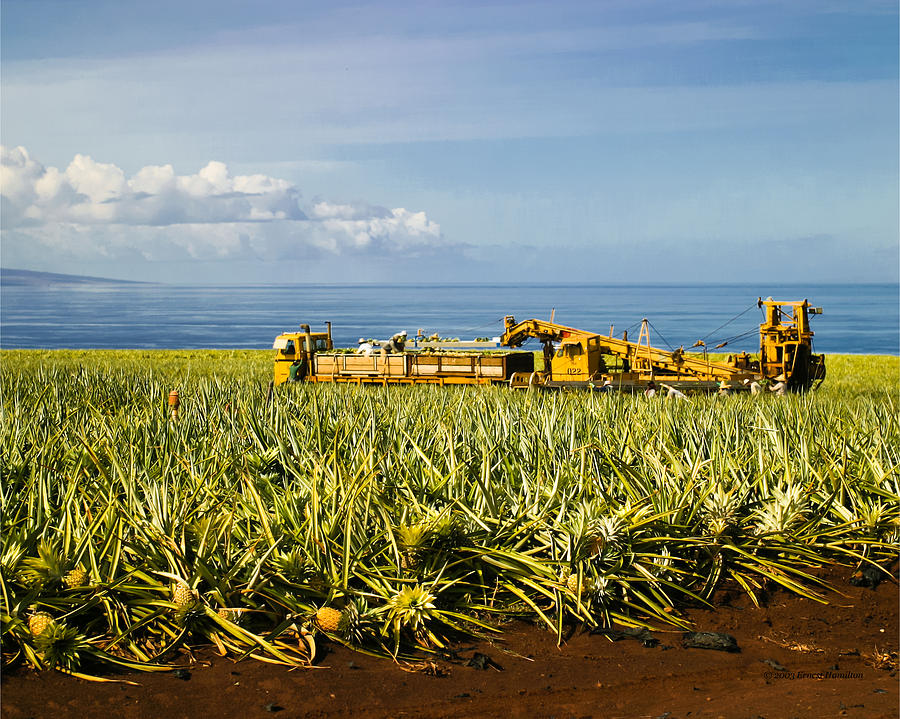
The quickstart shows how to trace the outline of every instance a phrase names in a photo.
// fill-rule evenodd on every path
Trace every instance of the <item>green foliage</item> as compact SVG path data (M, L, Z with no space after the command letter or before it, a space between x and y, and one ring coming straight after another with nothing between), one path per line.
M0 434L0 502L3 659L71 670L96 662L144 669L165 668L172 651L186 643L213 642L228 653L291 664L310 660L308 644L298 639L319 606L344 608L340 636L352 646L388 653L435 650L455 631L487 632L511 614L544 622L562 635L564 623L680 623L677 606L684 599L708 598L722 582L734 582L753 596L773 583L817 598L821 594L809 570L825 562L875 562L897 554L900 535L900 432L897 409L898 357L828 357L829 377L817 392L793 396L694 396L689 402L587 393L514 392L504 388L366 387L297 384L279 387L267 402L271 352L9 351L0 354L3 422ZM59 618L51 635L35 639L25 623L37 611ZM180 416L173 421L166 400L172 388L181 394ZM192 595L188 606L173 601L177 585Z

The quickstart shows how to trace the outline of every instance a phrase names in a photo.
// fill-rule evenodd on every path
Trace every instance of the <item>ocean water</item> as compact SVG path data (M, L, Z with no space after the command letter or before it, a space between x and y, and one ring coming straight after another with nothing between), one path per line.
M340 285L193 286L103 283L1 283L0 288L0 344L1 348L126 348L149 349L210 348L270 348L275 335L308 322L315 331L323 331L325 320L331 320L336 345L355 346L358 337L383 339L404 328L412 336L419 330L462 339L499 336L504 315L549 319L554 308L556 323L607 334L612 324L617 337L626 329L636 339L642 317L652 322L651 343L661 347L689 347L700 338L710 347L729 338L728 350L758 351L759 296L785 300L808 299L824 313L811 319L816 352L900 355L900 286L893 284L839 285L558 285L464 284Z

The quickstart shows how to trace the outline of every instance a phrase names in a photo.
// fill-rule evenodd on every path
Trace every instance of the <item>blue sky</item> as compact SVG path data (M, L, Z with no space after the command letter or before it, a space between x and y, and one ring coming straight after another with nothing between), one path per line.
M633 282L810 281L898 281L898 10L895 2L646 1L545 3L341 3L192 1L144 3L4 0L2 21L2 266L139 279L203 282L452 280Z

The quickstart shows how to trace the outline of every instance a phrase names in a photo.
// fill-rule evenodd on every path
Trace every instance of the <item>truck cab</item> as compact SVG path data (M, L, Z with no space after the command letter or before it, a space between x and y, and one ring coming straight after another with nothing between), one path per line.
M549 366L550 374L549 378L551 382L569 383L576 382L586 382L598 379L607 369L599 348L599 336L577 336L564 338L558 345L550 360Z

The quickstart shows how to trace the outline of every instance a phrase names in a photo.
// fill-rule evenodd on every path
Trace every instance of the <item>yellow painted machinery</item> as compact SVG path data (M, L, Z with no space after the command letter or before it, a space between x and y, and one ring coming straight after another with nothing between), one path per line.
M647 387L651 381L680 390L747 390L758 381L784 382L788 389L802 392L825 378L824 356L813 354L809 316L822 313L805 301L778 301L758 299L758 306L765 309L765 320L760 326L760 359L755 359L745 352L728 356L725 361L713 361L706 355L688 354L683 347L669 351L650 346L650 323L644 318L637 341L629 341L625 332L621 338L593 333L537 319L518 322L511 315L504 318L505 329L498 344L515 349L532 337L543 343L543 369L535 371L533 352L433 351L434 347L400 353L363 355L349 351L334 351L330 322L325 333L312 333L308 325L301 325L301 331L280 334L275 341L274 385L290 381L327 382L349 382L359 384L507 384L511 387L591 388L605 385L632 391Z
M508 383L513 375L520 373L530 376L534 369L534 355L530 352L443 352L421 351L366 355L348 351L334 352L330 322L325 333L311 333L308 325L301 325L301 331L280 334L275 340L274 385L290 381L325 382L390 385L403 384L429 384L444 385L477 384L482 385Z
M821 314L821 309L811 307L807 301L797 302L776 301L758 299L758 307L765 307L765 320L760 326L760 360L754 360L745 352L729 356L725 361L712 361L708 357L688 354L683 347L669 351L650 346L649 322L644 318L637 342L628 341L626 333L622 338L592 333L536 319L517 322L511 315L504 318L505 330L500 339L502 346L517 347L530 338L537 338L543 345L544 369L528 376L518 375L512 378L510 386L593 387L609 381L619 389L636 389L646 387L650 381L679 389L748 389L751 383L763 380L784 381L789 390L805 390L825 377L824 355L812 355L812 333L809 328L809 314Z
M823 309L810 306L807 301L773 301L771 297L765 300L759 299L758 305L765 308L765 320L760 326L760 349L759 374L766 378L785 377L788 387L794 390L806 390L815 383L824 380L826 373L824 355L812 354L812 332L809 325L809 315L820 315Z
M274 366L274 384L278 385L288 381L298 381L307 379L317 353L332 350L333 346L330 321L327 324L325 333L312 333L308 324L300 325L300 332L292 333L283 333L277 336L273 344L276 354Z

